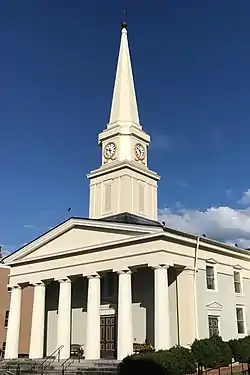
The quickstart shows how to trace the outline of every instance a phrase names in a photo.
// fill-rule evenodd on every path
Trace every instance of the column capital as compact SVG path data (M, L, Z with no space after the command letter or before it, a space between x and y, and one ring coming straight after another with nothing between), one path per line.
M71 283L71 279L67 277L62 277L64 278L53 279L59 283Z
M39 286L45 286L45 283L41 281L37 281L35 282L30 282L29 285L32 286L36 287Z
M19 284L16 284L12 285L8 285L7 287L9 292L10 291L14 289L21 289L21 286Z
M86 279L100 279L100 275L97 273L92 273L94 274L84 275L83 276L88 278Z
M124 274L132 274L132 272L130 268L124 267L124 268L112 270L115 272L119 275Z
M168 269L170 266L166 264L157 264L153 265L149 265L152 269L156 270L161 269Z

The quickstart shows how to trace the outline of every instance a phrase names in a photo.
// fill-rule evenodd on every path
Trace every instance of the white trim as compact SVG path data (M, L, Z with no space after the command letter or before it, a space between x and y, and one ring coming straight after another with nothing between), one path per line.
M117 240L99 244L91 245L80 248L73 249L67 250L62 251L55 254L47 254L46 257L43 255L34 257L34 258L30 257L29 259L18 259L11 261L11 265L19 264L28 262L32 262L32 260L41 260L46 261L51 258L58 257L62 255L67 254L74 255L74 253L92 251L90 250L95 250L97 251L101 249L106 246L108 248L112 246L123 244L126 245L132 243L136 243L141 241L145 239L149 239L153 241L155 239L157 240L159 235L157 234L152 234L148 235L148 234L144 235L136 237L136 236L129 237L128 239ZM29 254L37 249L33 250L29 250ZM19 253L19 255L21 255L25 256L26 254Z
M241 338L241 337L245 337L247 335L246 312L246 308L244 304L236 304L235 309L235 315L236 321L235 319L236 325L236 332L237 336ZM237 311L236 313L237 308L241 308L243 311L243 321L244 329L244 333L238 333L237 316Z
M218 275L217 268L215 263L207 262L206 263L205 275L206 281L205 279L206 285L206 291L210 293L217 293L218 291ZM209 289L207 286L207 267L212 267L214 272L214 289Z
M237 268L233 270L233 288L235 295L239 297L244 296L243 280L242 271L242 270ZM238 272L240 277L240 286L241 292L239 293L238 294L235 290L235 281L234 276L235 272Z
M213 265L217 264L216 260L212 258L210 258L206 260L206 264L207 263L211 265Z
M100 316L116 315L115 314L115 309L111 307L110 308L110 304L104 304L100 306Z
M242 270L243 269L241 265L238 264L234 266L234 269L237 270Z
M103 222L91 220L79 219L74 219L72 218L38 238L27 245L21 248L13 254L7 256L6 259L7 264L19 258L21 254L22 257L29 254L38 248L44 245L73 228L79 226L88 229L94 228L97 229L110 229L111 232L116 230L120 230L126 232L131 232L149 234L156 232L162 231L162 227L152 227L140 225L128 224L124 224L113 222L103 221Z
M222 312L223 307L224 306L219 303L215 301L214 301L210 303L205 306L207 311L211 313L212 315L216 314L220 314L221 310Z
M222 336L221 327L221 317L219 312L217 310L214 314L212 311L208 311L207 317L208 333L208 338L210 337L209 332L209 317L214 317L218 319L218 330L219 336L223 337Z

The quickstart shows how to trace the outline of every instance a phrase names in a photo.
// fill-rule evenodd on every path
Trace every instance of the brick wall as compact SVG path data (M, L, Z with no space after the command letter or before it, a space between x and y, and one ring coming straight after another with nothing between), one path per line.
M29 351L30 338L31 324L32 313L33 297L33 287L27 285L22 291L21 316L20 332L19 343L19 354L24 354L28 355ZM6 340L6 336L5 319L6 313L9 309L10 298L10 294L8 291L8 285L9 267L0 264L0 348L2 349L3 344Z

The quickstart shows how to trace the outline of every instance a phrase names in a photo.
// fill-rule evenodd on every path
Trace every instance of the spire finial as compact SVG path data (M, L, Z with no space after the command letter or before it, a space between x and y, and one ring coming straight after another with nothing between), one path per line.
M121 38L119 54L118 58L115 82L114 87L112 103L111 108L110 118L108 126L113 126L111 125L115 123L120 122L134 123L136 126L140 127L138 111L133 77L129 48L127 30L127 24L124 20L121 24L122 29L121 32ZM126 10L124 14L126 15Z
M126 15L127 11L125 7L123 12L124 14L124 19L122 23L121 21L121 28L123 29L127 29Z

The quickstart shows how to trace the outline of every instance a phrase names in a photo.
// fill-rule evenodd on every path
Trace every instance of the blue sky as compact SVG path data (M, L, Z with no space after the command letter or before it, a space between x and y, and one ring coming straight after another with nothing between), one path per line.
M144 128L152 137L152 144L149 150L149 166L162 176L159 188L159 202L160 218L166 220L168 225L195 232L203 231L212 237L245 245L250 244L249 172L250 106L250 2L246 0L220 0L124 1L110 0L104 1L32 0L18 1L0 0L0 125L1 129L0 144L1 155L0 162L1 183L0 194L0 242L7 252L15 249L68 217L67 207L72 207L72 216L88 216L88 182L85 175L100 165L101 155L97 143L97 135L106 125L108 121L120 36L120 25L124 5L127 9L129 39L141 121Z

